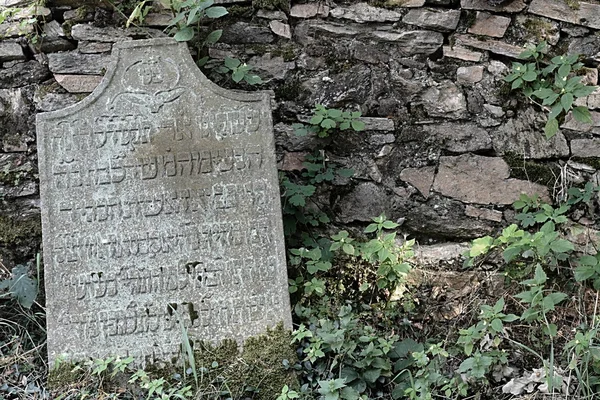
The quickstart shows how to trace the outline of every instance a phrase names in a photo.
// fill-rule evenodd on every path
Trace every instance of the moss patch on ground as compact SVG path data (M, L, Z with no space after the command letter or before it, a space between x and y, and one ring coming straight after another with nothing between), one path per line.
M294 349L291 345L291 333L280 325L262 335L250 338L245 343L241 352L238 349L237 343L231 340L225 341L216 346L203 342L195 352L195 359L198 372L203 378L200 384L200 392L210 395L219 392L228 394L231 398L236 399L246 396L259 400L271 400L276 398L285 384L294 389L298 387L298 382L293 370L287 369L284 365L284 359L292 366L296 361L296 354Z
M32 217L22 220L17 220L9 216L0 216L0 244L8 246L16 246L24 244L34 238L39 238L41 235L41 221L39 216Z

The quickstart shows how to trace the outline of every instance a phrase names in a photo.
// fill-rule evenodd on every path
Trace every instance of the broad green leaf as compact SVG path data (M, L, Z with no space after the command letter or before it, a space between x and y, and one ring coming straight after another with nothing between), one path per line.
M174 37L176 41L183 42L189 41L193 38L195 33L193 28L188 26L187 26L177 32Z
M377 231L378 227L378 225L374 223L369 225L365 228L364 232L367 233L371 233Z
M355 254L355 250L353 246L351 244L345 243L343 246L343 250L346 254L350 255L354 255Z
M383 226L383 228L388 229L393 229L398 227L400 225L391 221L384 221Z
M484 237L475 239L472 243L471 247L469 251L469 257L476 257L481 255L487 253L493 243L493 238L489 236Z
M531 82L536 80L537 78L537 73L534 71L527 71L522 77L523 80L527 82Z
M561 103L565 112L567 112L571 109L574 99L573 95L570 93L566 93L562 95L561 99Z
M248 84L252 85L259 84L263 82L261 78L257 75L251 74L246 74L245 76L244 74L244 79Z
M507 263L512 261L521 254L522 250L522 248L517 246L513 247L507 247L503 252L503 257L504 259Z
M511 89L516 89L522 86L523 82L523 79L519 77L515 80L513 82L511 86Z
M512 322L517 320L520 318L517 315L513 314L509 314L503 317L502 316L502 321L507 322Z
M553 93L543 100L542 104L551 106L552 105L557 101L560 96L559 94L555 93Z
M381 369L369 369L364 372L363 372L362 376L365 381L370 383L374 383L381 375Z
M332 118L340 118L342 115L342 111L337 109L330 109L328 112L329 116Z
M312 117L309 122L313 125L318 125L323 121L324 117L325 116L321 115L317 114Z
M354 174L354 170L349 168L341 168L336 171L339 176L347 178L352 177Z
M239 59L235 58L226 57L224 60L224 65L228 68L232 70L233 70L237 68L241 65L241 61Z
M555 119L562 113L563 109L562 104L558 103L552 107L548 117L550 119Z
M544 128L544 131L547 139L549 139L556 135L558 132L559 127L558 122L556 118L552 118L547 121L547 122Z
M532 94L537 97L541 99L545 99L549 96L555 93L554 92L552 89L546 88L542 88L533 92Z
M190 9L187 20L187 23L186 23L188 26L193 24L197 21L196 16L197 16L199 11L200 11L200 6L197 6Z
M237 83L238 83L243 79L245 75L244 72L237 69L233 71L232 76L232 80Z
M505 82L512 82L521 76L520 75L519 73L512 73L503 78Z
M23 265L17 265L12 270L11 277L3 281L0 281L0 290L4 290L8 289L8 293L19 302L20 305L26 308L31 308L38 293L38 288L37 281L29 277L27 267Z
M325 118L320 124L320 126L326 129L332 129L336 127L336 123L333 119L327 118Z
M493 307L493 310L496 314L502 312L502 309L503 311L505 305L505 301L503 297L501 297L495 304Z
M562 64L558 71L558 76L562 79L568 76L571 71L571 65L567 64Z
M493 319L491 323L491 327L497 332L501 332L503 328L503 325L501 320L497 318L495 319Z
M586 280L596 275L597 275L596 269L592 266L588 265L581 265L575 269L574 272L574 276L576 281L581 282Z
M584 86L582 87L577 89L573 91L573 95L577 97L584 97L589 95L594 92L597 88L596 86Z
M551 243L550 246L553 252L558 253L564 253L569 252L574 250L574 245L570 241L563 239L558 239Z
M209 35L208 34L205 40L205 43L209 45L214 44L221 38L223 30L220 29L212 31Z
M365 128L365 123L359 120L352 120L351 123L353 130L358 131L363 131Z
M226 8L221 6L214 6L216 7L211 7L206 9L205 12L207 17L215 19L215 18L219 18L227 14L228 14L228 12Z
M585 265L594 266L598 265L598 260L596 257L589 255L583 255L579 260L579 264L581 265Z
M590 112L587 108L582 106L578 106L578 107L573 108L572 113L574 118L578 121L584 123L588 123L592 124L593 122L592 117Z

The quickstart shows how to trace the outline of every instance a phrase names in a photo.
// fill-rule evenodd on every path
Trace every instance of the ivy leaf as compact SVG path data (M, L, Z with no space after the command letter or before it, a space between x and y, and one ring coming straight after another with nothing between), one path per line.
M592 124L593 122L592 117L590 112L587 108L582 106L574 107L572 113L574 118L578 121L584 123L588 123Z
M320 126L326 129L332 129L336 127L336 123L333 119L327 118L325 118L320 124Z

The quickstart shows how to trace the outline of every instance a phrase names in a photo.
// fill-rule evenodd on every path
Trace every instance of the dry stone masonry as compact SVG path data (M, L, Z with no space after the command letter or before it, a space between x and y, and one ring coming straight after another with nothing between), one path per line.
M224 30L222 39L207 51L212 58L236 57L252 65L265 82L260 88L274 91L273 114L278 168L298 174L307 155L325 149L326 160L354 170L354 176L321 186L312 198L340 225L359 226L382 212L392 219L404 221L400 229L423 242L454 242L492 233L513 218L509 204L522 192L552 197L558 188L579 182L600 182L600 91L580 101L592 110L594 125L579 124L569 116L551 142L543 138L544 112L511 89L502 79L525 45L547 40L552 54L581 53L586 67L586 82L597 85L600 58L600 2L596 0L405 0L317 2L225 1L231 14L217 21ZM0 0L0 6L22 6L24 15L41 15L39 28L10 18L0 25L0 161L0 255L7 266L33 258L40 245L40 208L38 175L51 174L53 170L38 170L35 131L35 113L60 109L78 103L97 86L109 67L112 48L141 39L162 37L170 15L156 6L141 26L124 29L124 19L107 1L49 0L44 8L29 9L27 0ZM324 141L314 137L295 137L291 124L308 119L314 104L361 111L367 126L366 132L346 132ZM180 103L163 104L169 94L144 99L149 116ZM140 100L130 93L117 100L116 109L137 110L137 106L120 106ZM224 87L251 90L248 86L233 85L231 80L215 75L210 77ZM100 121L104 124L145 124L146 119L122 121ZM78 190L69 187L60 194L69 200ZM52 249L44 246L45 263L52 262ZM42 33L35 44L30 41L34 32ZM70 174L75 185L80 175ZM81 278L84 283L99 277ZM120 179L118 169L111 179ZM135 147L141 152L146 144Z
M113 62L99 87L87 99L67 109L37 115L38 151L44 240L46 299L48 326L48 349L51 361L60 356L77 359L102 358L108 355L131 355L139 362L169 361L180 353L181 323L195 340L219 341L230 337L240 342L282 322L291 328L291 320L269 93L234 93L217 87L199 72L185 46L169 38L121 42L113 48Z

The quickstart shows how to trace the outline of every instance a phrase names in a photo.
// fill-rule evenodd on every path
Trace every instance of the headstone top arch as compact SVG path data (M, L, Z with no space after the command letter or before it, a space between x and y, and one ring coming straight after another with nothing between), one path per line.
M113 52L113 59L100 86L80 103L59 111L37 114L37 125L48 328L48 350L51 361L60 356L71 359L96 358L112 355L133 356L141 363L172 360L179 352L181 322L194 339L215 341L230 338L241 341L281 322L291 328L291 320L269 93L264 92L248 93L225 90L210 82L196 67L185 44L162 38L116 43Z

